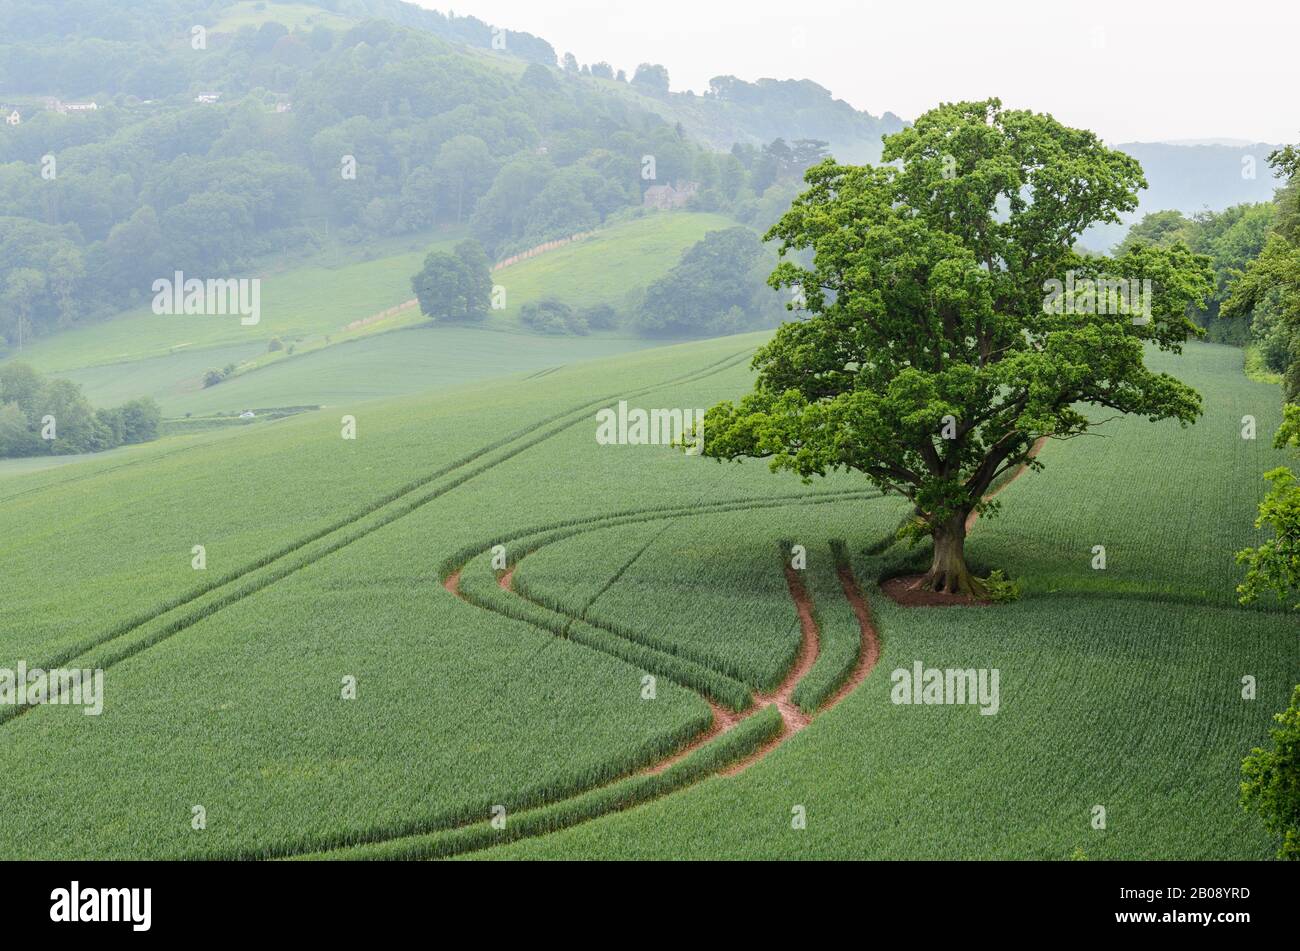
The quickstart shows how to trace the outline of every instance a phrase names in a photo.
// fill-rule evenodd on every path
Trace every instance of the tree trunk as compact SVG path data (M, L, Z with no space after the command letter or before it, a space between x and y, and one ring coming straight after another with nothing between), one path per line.
M963 594L978 598L983 597L986 592L981 581L970 572L965 559L964 546L966 535L966 513L961 513L935 527L933 534L934 552L932 565L922 580L922 587L927 590L951 594Z

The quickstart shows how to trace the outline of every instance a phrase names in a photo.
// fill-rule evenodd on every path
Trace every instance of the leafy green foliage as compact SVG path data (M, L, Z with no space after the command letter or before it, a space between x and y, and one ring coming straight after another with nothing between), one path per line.
M609 330L615 328L619 322L619 316L617 311L610 303L598 303L579 308L576 313L576 317L592 330Z
M588 333L590 328L585 319L558 298L547 297L539 300L525 303L520 310L519 319L523 324L539 333L548 334L573 334L582 335Z
M1266 472L1264 477L1272 486L1260 505L1255 527L1271 529L1273 537L1258 547L1237 552L1237 560L1248 567L1246 578L1238 588L1242 603L1250 603L1266 592L1272 592L1280 599L1300 595L1300 481L1289 468L1282 466ZM1286 406L1284 422L1276 434L1274 443L1277 448L1291 447L1300 450L1300 405ZM1300 600L1296 600L1295 608L1300 611Z
M1278 191L1274 201L1275 223L1262 249L1235 277L1222 310L1224 315L1234 317L1253 316L1258 340L1263 344L1270 368L1284 373L1285 398L1289 401L1300 400L1300 167L1295 146L1287 146L1270 155L1270 164L1289 179L1287 185Z
M60 379L46 380L25 364L11 363L0 367L0 457L18 457L40 455L63 455L102 451L123 445L150 441L157 438L162 412L155 402L148 398L134 400L112 409L93 410L82 394L81 388L70 381ZM53 438L45 438L47 420L52 428Z
M463 241L457 245L453 253L433 251L428 254L421 270L410 280L423 314L440 321L462 322L484 320L489 312L492 283L489 261L481 246L475 241Z
M988 601L995 604L1004 604L1019 600L1023 594L1022 586L1015 580L1007 578L1002 569L994 569L984 580L985 596Z
M1182 246L1136 248L1115 259L1081 257L1072 249L1083 228L1133 208L1143 179L1134 159L1104 147L1092 133L1065 128L1048 116L1003 109L997 100L941 106L886 141L884 157L898 166L854 167L827 161L807 173L808 189L767 236L782 240L782 253L810 250L812 267L784 260L771 276L772 286L801 288L811 319L784 324L755 358L758 384L740 403L722 402L707 413L707 454L723 459L756 457L806 478L838 469L859 470L880 488L906 496L936 541L936 559L926 583L944 590L976 592L961 552L966 515L984 508L983 495L1000 475L1030 461L1029 451L1039 436L1074 437L1093 427L1075 405L1085 401L1126 414L1191 423L1201 410L1198 394L1172 377L1145 368L1144 345L1177 352L1188 335L1199 333L1186 312L1210 290L1209 261ZM1142 321L1133 309L1089 307L1077 313L1048 307L1043 292L1072 273L1087 280L1151 281L1150 318Z
M631 80L633 85L642 87L653 94L666 95L669 90L669 73L665 67L658 64L642 63L637 67Z
M1197 253L1210 257L1214 273L1214 288L1202 307L1196 307L1195 318L1211 340L1239 345L1247 342L1252 326L1251 314L1247 313L1222 314L1222 309L1234 283L1264 248L1275 219L1275 206L1271 203L1237 205L1218 212L1204 211L1187 218L1177 211L1163 211L1150 214L1132 227L1116 253L1123 254L1137 247L1154 245L1168 247L1181 242Z
M1281 839L1278 858L1300 860L1300 686L1296 686L1289 707L1274 717L1278 725L1269 730L1274 745L1272 749L1256 748L1243 760L1242 770L1246 778L1241 784L1240 800L1243 808L1256 812L1262 817L1267 828Z
M768 253L754 232L742 226L724 230L711 232L681 255L681 259L668 274L649 285L632 318L632 326L646 335L678 336L718 336L772 325L777 321L780 310L776 295L763 284L771 265Z

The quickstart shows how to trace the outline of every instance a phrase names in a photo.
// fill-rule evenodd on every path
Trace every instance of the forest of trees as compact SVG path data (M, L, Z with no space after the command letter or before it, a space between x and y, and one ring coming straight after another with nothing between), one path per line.
M343 32L321 26L295 31L275 22L207 36L207 49L192 49L189 23L203 23L207 7L191 0L154 0L109 23L95 5L76 4L81 32L68 36L66 23L47 8L5 0L0 23L16 28L0 45L6 88L92 97L100 108L84 114L29 108L20 126L0 126L0 333L10 346L141 303L156 276L178 269L198 277L239 274L275 254L448 226L466 226L492 258L590 228L640 204L644 190L655 183L698 182L697 207L729 212L761 229L772 222L797 189L802 171L825 154L825 142L777 142L720 154L701 149L682 130L619 97L602 94L591 79L533 62L517 74L469 56L429 32L371 19ZM665 78L648 66L632 82L655 85ZM654 157L654 179L643 176L645 155ZM200 92L220 93L217 102L194 102ZM527 46L543 62L546 51Z
M1284 186L1277 190L1273 201L1236 205L1219 212L1206 211L1190 216L1171 209L1149 214L1131 227L1117 254L1144 245L1168 247L1180 242L1195 252L1210 257L1215 275L1215 286L1205 306L1197 310L1193 319L1207 331L1207 339L1241 346L1253 345L1265 370L1285 376L1287 401L1300 399L1300 277L1295 248L1300 241L1300 185L1296 177L1297 146L1288 146L1273 153L1271 163L1283 177Z
M1278 362L1283 365L1284 421L1274 437L1275 447L1289 450L1300 461L1300 144L1277 149L1270 157L1270 163L1286 177L1287 185L1276 193L1271 226L1262 249L1232 284L1222 309L1227 318L1255 320L1254 331L1266 327L1264 341L1272 341L1270 351L1282 355ZM1291 599L1295 608L1300 611L1300 471L1281 465L1264 475L1271 488L1260 504L1257 527L1272 529L1272 537L1256 548L1248 548L1236 554L1239 562L1247 567L1246 580L1237 588L1244 603L1268 594ZM1272 792L1267 792L1265 757L1246 763L1251 782L1242 786L1243 800L1274 811L1284 828L1289 825L1284 853L1300 857L1300 831L1297 827L1296 760L1293 741L1286 772L1273 771ZM1292 725L1300 721L1300 690L1289 711Z
M1224 317L1249 321L1254 339L1258 341L1269 368L1284 374L1285 397L1289 403L1300 404L1300 145L1291 145L1278 150L1270 158L1270 163L1286 176L1287 185L1278 191L1268 213L1269 226L1260 250L1235 276L1223 308ZM1292 442L1300 442L1300 430L1289 437Z

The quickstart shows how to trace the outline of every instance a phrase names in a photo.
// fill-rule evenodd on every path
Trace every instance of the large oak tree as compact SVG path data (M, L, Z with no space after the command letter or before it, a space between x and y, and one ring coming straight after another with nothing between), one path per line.
M915 530L933 538L934 556L923 586L933 590L979 596L985 588L967 567L964 548L968 515L995 507L984 495L1001 475L1025 463L1039 467L1030 450L1041 437L1071 438L1094 427L1082 404L1187 425L1201 413L1198 393L1170 376L1143 365L1147 346L1177 352L1187 336L1200 334L1187 312L1211 290L1210 262L1182 245L1133 248L1116 259L1081 255L1075 244L1086 228L1134 209L1145 181L1136 159L1104 146L1092 132L1067 128L1048 115L1008 110L994 100L941 105L885 141L882 166L861 168L824 161L806 173L808 187L766 237L780 240L783 260L768 280L775 288L796 288L806 301L805 319L784 323L754 358L755 389L737 404L722 402L705 415L705 454L719 459L768 458L774 470L790 470L806 478L838 469L859 471L884 491L901 493L915 504ZM1136 294L1117 301L1088 281L1151 280L1149 299Z

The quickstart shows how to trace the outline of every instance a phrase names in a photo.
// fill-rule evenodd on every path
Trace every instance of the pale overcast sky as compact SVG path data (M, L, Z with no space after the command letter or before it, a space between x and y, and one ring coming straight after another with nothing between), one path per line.
M1274 142L1300 141L1300 84L1295 47L1300 28L1300 1L1256 0L1235 3L1194 0L1093 0L1087 4L1054 0L890 0L460 0L456 3L416 0L424 7L476 16L493 25L534 33L586 63L603 59L630 72L642 61L663 63L670 71L673 90L703 90L712 76L809 78L857 107L878 115L888 109L908 120L939 102L999 95L1007 105L1050 112L1067 124L1093 129L1110 142L1221 138Z

